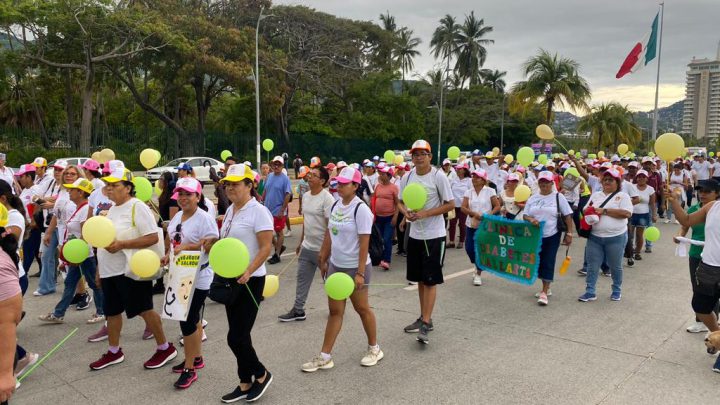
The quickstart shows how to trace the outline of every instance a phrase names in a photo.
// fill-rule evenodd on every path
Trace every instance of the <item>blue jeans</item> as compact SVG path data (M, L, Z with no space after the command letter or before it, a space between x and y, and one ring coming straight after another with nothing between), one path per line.
M39 282L38 291L43 294L47 294L55 292L56 288L57 251L58 241L57 229L51 236L50 245L45 247L42 257L42 269Z
M621 289L623 272L622 263L624 250L627 239L627 232L617 236L603 238L592 235L588 238L586 248L587 271L586 288L586 292L590 294L596 294L595 288L599 273L600 268L603 262L607 263L610 269L612 278L612 291L620 293Z
M96 268L95 257L89 257L78 266L69 266L67 269L67 275L64 284L64 291L61 299L55 308L53 314L57 317L63 317L75 294L76 288L82 274L93 292L96 310L96 315L104 315L103 308L104 300L102 290L95 284Z
M28 239L25 240L22 245L23 251L23 268L28 275L30 273L30 269L38 254L41 242L41 231L38 229L31 229L29 235Z
M391 223L392 223L392 216L376 216L376 220L375 223L379 229L383 237L384 243L384 248L382 260L388 263L392 262L391 261L392 251L392 237L394 228Z
M464 247L468 256L468 257L471 262L476 268L477 273L479 274L483 271L477 267L476 260L476 250L474 238L477 229L466 226L466 236L465 243Z

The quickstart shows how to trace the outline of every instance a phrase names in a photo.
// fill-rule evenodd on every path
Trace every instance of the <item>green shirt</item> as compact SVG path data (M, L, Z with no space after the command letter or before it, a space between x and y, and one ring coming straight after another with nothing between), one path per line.
M700 224L691 227L692 235L690 239L700 241L705 241L705 224L704 222ZM703 248L702 246L690 245L689 256L700 259ZM698 203L689 208L687 212L689 215L697 211L701 208L701 205Z

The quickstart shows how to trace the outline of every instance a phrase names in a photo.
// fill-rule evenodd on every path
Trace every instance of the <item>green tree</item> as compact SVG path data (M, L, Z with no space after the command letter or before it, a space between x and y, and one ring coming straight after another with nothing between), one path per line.
M533 104L540 102L545 107L545 124L551 124L553 120L553 107L567 107L573 110L588 110L587 103L591 96L590 88L586 80L579 75L580 64L571 59L552 55L545 50L541 49L538 55L532 57L523 64L522 69L526 79L515 84L512 89L510 106L515 111L521 111Z
M397 33L396 44L394 51L394 57L399 66L402 73L402 80L404 85L406 73L414 68L414 63L413 59L422 54L416 49L421 43L421 38L413 37L414 31L404 27Z
M490 88L499 93L504 93L506 85L504 78L507 72L503 71L486 69L482 69L480 72L480 76L482 85Z
M485 38L489 33L493 31L493 27L484 25L484 19L475 18L474 11L466 16L464 23L460 27L456 44L457 59L455 68L463 83L469 81L470 86L475 85L480 83L480 71L485 62L487 55L487 51L486 46L494 43L494 40Z
M641 140L641 130L633 120L632 112L627 107L615 102L611 102L601 104L592 108L591 112L582 118L578 123L577 131L582 132L591 132L598 150L605 148L611 150L615 150L618 144L624 143L633 148L639 144Z

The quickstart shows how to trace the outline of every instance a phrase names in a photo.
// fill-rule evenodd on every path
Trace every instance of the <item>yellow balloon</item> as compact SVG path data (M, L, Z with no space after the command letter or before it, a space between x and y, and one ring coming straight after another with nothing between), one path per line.
M598 158L604 158L605 156L605 152L603 151L599 151L597 154Z
M553 139L554 135L553 131L549 126L545 124L542 124L536 127L536 134L540 139L549 140Z
M654 150L657 156L666 161L671 161L679 156L682 156L685 152L685 146L683 138L677 134L673 133L666 133L659 136L655 142Z
M82 229L82 235L84 240L94 247L100 248L104 248L110 245L115 240L116 232L115 228L111 220L104 216L93 216L84 223Z
M627 144L621 143L623 144L618 145L618 146L617 150L619 154L624 155L628 152L629 148Z
M394 164L397 165L403 164L404 163L404 159L402 155L396 155L394 160Z
M568 155L572 155L573 156L575 155L575 151L571 149L571 150L568 151Z
M105 163L111 160L115 160L115 152L110 149L107 148L100 151L100 156L101 160L100 163Z
M493 156L498 156L500 153L500 149L498 147L494 147L492 150Z
M143 249L135 253L130 260L130 270L136 275L141 278L147 278L152 276L157 273L157 271L160 267L160 259L154 251L147 249Z
M160 187L160 181L159 179L155 181L154 186L154 190L157 196L160 196L162 192L162 187Z
M509 155L505 155L504 159L505 163L510 164L514 161L514 158L512 154L507 154Z
M515 195L515 202L524 202L528 200L531 195L531 190L528 186L523 184L523 185L518 186L515 190L514 197Z
M98 150L91 155L91 159L92 159L100 163L104 163L102 162L100 162L101 158L100 153Z
M6 207L2 204L0 204L0 227L4 227L8 224L9 220L9 213Z
M148 170L156 166L159 160L158 152L152 149L144 149L140 154L139 158L142 165Z
M279 289L279 279L277 275L268 275L265 277L265 281L263 293L263 298L267 298L271 297L275 295Z

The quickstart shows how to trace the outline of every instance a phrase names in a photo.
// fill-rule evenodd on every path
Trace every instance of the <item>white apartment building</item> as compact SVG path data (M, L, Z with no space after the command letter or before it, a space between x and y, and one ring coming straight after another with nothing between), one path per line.
M699 139L704 138L717 139L720 135L720 42L716 57L712 60L707 58L701 59L694 58L688 65L686 90L686 99L684 105L682 133Z

